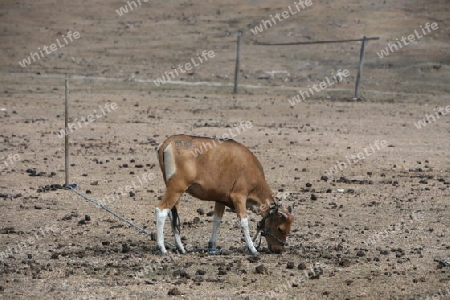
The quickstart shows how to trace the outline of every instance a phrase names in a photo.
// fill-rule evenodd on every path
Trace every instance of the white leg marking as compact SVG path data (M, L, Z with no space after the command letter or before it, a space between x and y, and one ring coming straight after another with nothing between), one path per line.
M175 158L173 154L173 151L172 144L169 144L164 150L164 162L165 168L164 173L165 171L166 181L167 181L174 175L176 171Z
M171 222L173 235L174 235L176 245L179 250L182 254L184 254L186 253L183 243L182 245L181 237L179 232L173 224L172 222L173 218L172 216L172 212L170 210L169 215L169 217Z
M217 235L221 222L221 218L214 214L213 221L212 220L213 224L212 234L209 243L209 248L213 249L216 247Z
M163 209L162 211L158 208L156 208L156 212L157 232L157 244L162 254L167 254L167 251L164 245L164 232L163 234L165 220L170 210L168 209Z
M244 234L244 237L249 250L253 254L257 254L258 252L254 246L254 245L250 236L248 224L248 219L246 218L242 218L241 221L241 228Z

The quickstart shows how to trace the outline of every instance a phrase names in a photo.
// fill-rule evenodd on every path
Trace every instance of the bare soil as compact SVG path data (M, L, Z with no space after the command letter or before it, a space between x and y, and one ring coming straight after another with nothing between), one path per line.
M4 1L0 6L1 41L0 104L1 143L0 152L0 299L138 299L173 298L196 299L428 299L450 299L450 268L437 261L450 257L449 225L450 169L450 116L435 112L449 106L449 9L447 1L382 1L314 1L311 7L255 36L249 30L272 14L286 10L290 3L220 1L216 3L166 1L156 4L148 2L120 17L115 11L126 2L41 1L27 2ZM64 140L58 134L64 127L64 73L70 73L70 112L72 123L94 114L93 122L79 125L70 135L70 180L82 194L98 201L112 195L106 206L154 234L155 228L154 207L165 191L154 149L168 136L181 133L205 136L221 136L238 123L251 121L254 127L233 138L253 150L264 167L268 183L285 205L295 205L295 221L284 254L268 254L263 240L260 254L253 258L246 249L235 213L226 211L217 242L222 251L214 255L203 250L160 256L153 237L145 235L71 191L59 188L64 182ZM213 204L183 195L180 214L182 238L189 249L205 248L211 232ZM360 43L273 47L255 45L253 41L284 42L358 38L365 35L381 37L367 44L360 101L352 100ZM157 87L152 81L179 64L185 64L204 50L214 50L215 57L169 83ZM288 101L301 90L325 79L341 68L351 71L347 79L291 107ZM376 53L397 38L411 34L427 22L438 22L439 29L380 60ZM80 38L24 68L17 63L39 47L50 44L70 30L80 32ZM237 32L244 29L239 95L231 95ZM415 125L428 114L434 116L421 129ZM252 234L260 217L250 212ZM267 71L283 70L287 72L266 78ZM155 179L140 182L144 174L154 173ZM348 162L334 173L329 172L340 162ZM166 241L173 241L167 222ZM114 102L118 108L108 110L105 104ZM350 158L363 152L362 159Z

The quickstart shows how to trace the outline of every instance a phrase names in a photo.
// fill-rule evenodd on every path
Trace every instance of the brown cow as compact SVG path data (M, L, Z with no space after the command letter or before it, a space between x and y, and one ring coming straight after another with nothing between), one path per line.
M252 254L258 253L250 236L247 215L247 208L257 208L263 218L258 224L258 229L266 239L270 251L279 252L283 250L286 243L286 238L290 231L293 218L291 209L284 209L274 200L269 186L266 181L262 166L254 154L245 146L233 140L214 139L184 135L175 135L166 139L158 148L158 157L167 190L163 198L156 207L157 241L159 248L163 254L167 253L164 243L163 229L165 220L168 215L171 220L172 228L177 248L182 253L186 253L180 237L178 212L180 196L185 192L199 199L209 201L215 201L212 234L208 245L210 249L215 249L218 229L226 206L236 211L245 239L248 248Z

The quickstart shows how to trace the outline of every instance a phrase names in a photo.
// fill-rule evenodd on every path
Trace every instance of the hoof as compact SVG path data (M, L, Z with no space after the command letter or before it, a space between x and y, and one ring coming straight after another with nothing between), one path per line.
M249 249L249 250L251 254L257 256L255 255L259 255L259 252L255 249L251 250L253 249Z

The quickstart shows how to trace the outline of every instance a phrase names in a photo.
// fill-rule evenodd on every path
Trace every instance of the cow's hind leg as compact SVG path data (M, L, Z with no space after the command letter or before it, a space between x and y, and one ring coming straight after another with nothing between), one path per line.
M213 227L211 237L208 244L208 249L212 249L212 250L216 248L217 235L223 214L224 213L225 205L221 203L217 202L215 202L214 214L213 219Z
M173 235L174 235L176 245L180 253L184 254L186 252L182 243L180 233L180 221L178 213L179 207L179 201L177 201L176 205L173 207L169 213L169 217L171 221Z
M166 218L171 210L175 207L175 205L183 192L180 192L168 186L165 194L162 200L158 204L155 210L156 212L157 234L157 244L162 254L168 254L164 244L164 225Z

